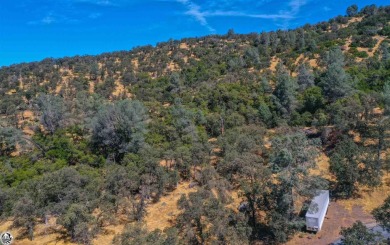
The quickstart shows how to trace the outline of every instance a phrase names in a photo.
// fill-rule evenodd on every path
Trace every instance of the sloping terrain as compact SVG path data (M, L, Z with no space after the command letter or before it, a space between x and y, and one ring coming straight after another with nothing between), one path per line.
M16 238L16 244L111 244L115 237L117 244L125 244L129 240L136 244L205 244L262 244L277 243L302 244L327 244L338 238L341 226L349 226L357 220L368 222L374 221L371 211L380 206L390 194L389 160L390 126L387 120L390 110L390 57L389 53L390 7L369 6L349 17L339 16L328 21L291 30L244 34L233 33L170 41L151 46L138 47L131 50L98 55L46 60L0 68L0 231L9 229ZM312 198L316 188L330 188L332 201L323 230L315 235L302 232L300 213L305 210L305 203ZM48 217L46 225L42 216Z

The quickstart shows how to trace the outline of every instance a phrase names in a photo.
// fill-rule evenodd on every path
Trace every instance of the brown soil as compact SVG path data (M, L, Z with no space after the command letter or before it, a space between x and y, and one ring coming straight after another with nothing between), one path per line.
M180 43L179 47L180 49L184 49L189 50L189 45L188 47L187 43Z
M354 206L361 206L366 213L370 213L373 209L381 205L384 201L390 194L390 175L386 173L382 181L382 186L378 187L374 189L363 186L359 186L359 197L353 199L343 200L339 201L340 205L344 206L347 210L352 210Z
M127 97L125 98L130 98L132 96L131 93L127 92L127 90L125 86L117 80L116 82L115 80L115 86L116 86L112 94L113 96L117 97L124 94Z
M322 230L316 234L312 233L302 232L298 233L293 239L285 244L292 245L327 245L335 241L340 237L339 232L341 231L341 227L348 227L352 225L355 221L359 220L365 223L370 223L374 221L371 215L365 213L361 207L357 206L353 206L351 210L347 210L342 204L341 206L339 202L331 202L326 215L323 225Z
M371 52L369 48L364 48L358 47L357 50L360 51L364 51L369 55L367 56L372 57L374 54L378 49L380 45L386 38L387 37L381 36L374 36L373 38L377 40L377 42L375 46L371 49Z
M134 67L135 70L138 70L139 64L138 59L133 59L131 62Z
M275 56L273 56L271 60L270 68L269 69L274 72L275 70L276 72L276 67L277 65L281 60Z
M178 184L177 188L175 190L160 198L159 202L149 205L147 209L147 214L145 218L146 228L151 231L157 229L165 230L164 229L172 226L177 216L180 212L177 207L177 202L180 198L182 194L187 195L192 192L196 192L197 188L189 188L189 182L183 182Z
M94 93L95 89L95 82L94 81L90 81L89 84L89 90L88 88L89 93L92 93L90 94Z

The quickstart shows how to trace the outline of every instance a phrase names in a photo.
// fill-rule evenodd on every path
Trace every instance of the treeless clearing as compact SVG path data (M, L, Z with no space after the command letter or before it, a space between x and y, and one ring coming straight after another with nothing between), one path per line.
M168 67L167 65L168 70L172 71L176 71L180 70L178 65L176 64L172 61L168 64Z
M335 179L333 175L329 172L329 158L325 153L321 152L321 153L318 157L316 163L317 161L317 168L313 169L310 170L310 174L320 176L328 180L333 180Z
M61 84L57 84L55 91L55 94L59 94L62 89L62 84L60 83Z
M271 60L270 68L268 68L272 71L276 71L276 68L277 64L281 62L280 58L278 58L275 56L273 56Z
M146 224L147 229L151 231L157 229L163 230L170 227L174 224L176 218L181 212L177 206L177 202L180 198L182 194L187 195L192 192L196 192L198 190L195 188L189 188L189 182L182 182L178 184L177 188L173 191L164 196L162 196L158 202L154 204L150 204L147 208L147 214L144 220Z
M125 87L120 81L116 80L115 83L116 86L112 94L113 96L117 97L123 94L128 98L130 98L132 96L131 93L128 93Z
M369 213L375 208L381 205L384 201L390 194L390 176L387 172L382 179L382 186L375 188L370 188L363 186L359 186L359 194L358 192L359 197L352 199L344 200L340 200L339 203L348 210L352 210L354 206L361 206L365 212Z
M180 49L184 49L189 50L189 47L187 43L180 43L179 47Z
M365 223L370 223L374 221L371 215L366 214L361 207L355 206L351 210L347 210L341 205L337 202L331 202L326 215L325 218L322 229L318 233L300 232L295 235L291 240L286 243L288 245L326 245L330 244L335 241L340 237L339 233L342 227L348 227L352 225L355 221L360 220Z
M6 94L9 95L15 94L17 92L16 89L12 89L8 91L7 90Z
M138 70L139 64L139 63L138 59L132 59L131 62L134 67L134 70Z
M90 94L94 93L95 89L95 82L94 81L90 81L89 84L89 90L88 88L89 93L92 93Z
M295 61L294 64L297 65L302 61L304 61L305 57L304 58L304 54L300 54Z

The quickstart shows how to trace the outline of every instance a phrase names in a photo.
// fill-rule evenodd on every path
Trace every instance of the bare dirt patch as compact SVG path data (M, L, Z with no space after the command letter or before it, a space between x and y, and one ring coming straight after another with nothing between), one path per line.
M90 94L94 93L95 89L95 82L94 81L90 81L89 84L89 89L88 90Z
M348 227L352 225L355 221L359 220L365 223L370 223L374 221L371 215L365 213L361 207L357 206L353 206L351 210L347 210L342 204L341 206L339 202L331 202L326 215L323 225L322 230L317 233L300 232L296 234L294 238L285 244L292 245L327 245L335 241L340 237L339 232L341 231L341 227Z
M157 229L163 229L171 227L174 223L177 217L181 212L177 206L177 202L183 194L188 195L189 193L196 192L196 188L189 188L189 182L183 182L178 184L177 188L173 191L164 196L162 196L158 202L154 204L150 204L147 208L147 214L144 220L146 224L147 229L151 231Z
M187 43L180 43L179 47L180 49L184 49L189 50L189 47Z
M359 186L359 197L354 199L342 200L339 201L340 205L344 206L348 210L352 210L354 206L361 206L365 212L369 213L375 208L381 205L384 201L390 194L390 176L387 172L384 177L382 181L382 186L373 189L363 186Z
M276 67L279 62L281 62L280 58L278 58L275 56L273 56L271 60L270 68L269 69L274 72L275 70L276 72Z
M371 48L366 48L358 47L357 50L361 52L362 51L363 51L367 53L369 57L373 57L374 54L378 49L380 45L386 38L387 37L381 36L374 36L373 38L377 40L377 41L376 45L373 48L369 49Z

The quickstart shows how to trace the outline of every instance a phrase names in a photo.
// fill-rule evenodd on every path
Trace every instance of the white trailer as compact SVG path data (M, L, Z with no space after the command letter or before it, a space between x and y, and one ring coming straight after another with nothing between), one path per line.
M309 231L313 231L317 232L321 230L322 225L328 208L329 202L329 190L319 190L319 192L313 199L306 214L306 229Z

